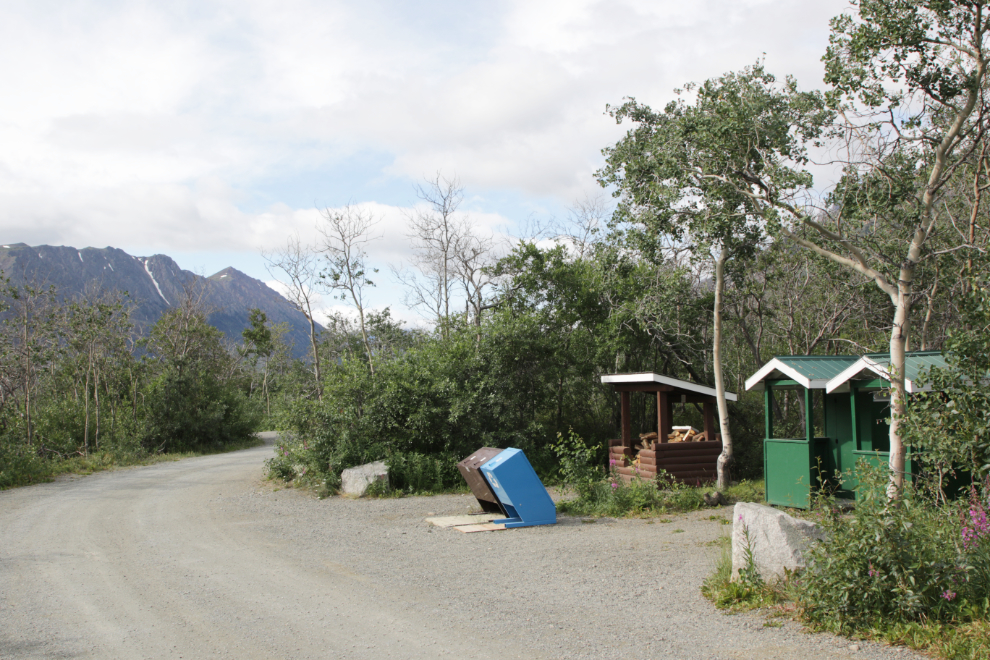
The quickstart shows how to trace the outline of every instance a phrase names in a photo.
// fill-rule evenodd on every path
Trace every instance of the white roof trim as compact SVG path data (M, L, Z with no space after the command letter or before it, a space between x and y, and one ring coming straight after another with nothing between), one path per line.
M880 363L868 357L864 356L827 382L826 392L831 393L855 378L863 371L871 372L883 380L890 381L889 363ZM910 393L925 391L930 391L930 384L923 387L916 387L912 380L905 378L905 389Z
M806 388L811 389L818 389L824 386L825 381L812 381L791 367L782 362L776 358L768 362L749 378L745 382L745 386L747 391L763 381L769 374L776 370L786 375Z
M614 374L601 376L601 382L607 384L641 384L656 383L676 387L708 396L716 396L716 389L685 381L664 376L649 372L632 374ZM725 396L728 401L737 401L738 398L736 394L726 391Z

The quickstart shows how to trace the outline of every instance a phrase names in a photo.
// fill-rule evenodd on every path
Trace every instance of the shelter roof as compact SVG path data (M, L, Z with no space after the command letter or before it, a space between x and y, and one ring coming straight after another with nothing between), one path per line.
M649 372L644 373L610 374L601 376L601 382L615 386L628 385L664 385L674 388L673 394L698 394L715 397L717 391L713 388ZM737 394L726 391L725 396L728 401L737 401Z
M848 355L830 356L820 355L801 355L797 356L778 356L768 362L745 382L746 390L764 390L764 380L792 380L807 389L824 389L829 380L857 361L860 357Z
M828 381L826 388L827 392L848 391L850 382L858 380L884 380L889 384L891 368L890 353L878 353L865 355ZM915 383L919 376L931 368L946 368L947 364L942 353L938 351L908 352L905 357L905 386L908 392L930 391L930 384L922 387Z

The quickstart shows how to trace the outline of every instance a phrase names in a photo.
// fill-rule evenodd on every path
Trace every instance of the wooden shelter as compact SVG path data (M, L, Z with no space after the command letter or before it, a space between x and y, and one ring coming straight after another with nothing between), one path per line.
M713 388L653 373L608 374L601 377L601 382L613 386L621 398L621 437L610 441L610 465L626 483L636 478L654 479L661 469L679 481L686 483L700 483L716 479L716 460L722 450L721 436L715 430L716 394ZM630 398L634 391L655 395L657 415L656 432L633 437ZM675 434L674 407L676 403L701 404L704 422L704 430L696 434L689 431ZM736 401L737 397L734 393L726 392L727 401Z

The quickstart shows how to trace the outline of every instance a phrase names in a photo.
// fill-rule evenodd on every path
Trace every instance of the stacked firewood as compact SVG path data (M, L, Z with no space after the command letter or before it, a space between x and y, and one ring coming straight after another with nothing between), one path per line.
M636 447L637 452L644 450L653 450L653 445L658 439L658 432L650 432L648 433L639 434L640 442Z
M707 440L706 433L698 431L691 426L674 426L672 433L668 435L668 442L674 443L679 442L702 442Z

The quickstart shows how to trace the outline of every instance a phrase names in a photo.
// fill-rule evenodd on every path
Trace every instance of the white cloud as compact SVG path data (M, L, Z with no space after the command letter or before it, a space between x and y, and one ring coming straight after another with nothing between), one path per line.
M0 110L0 228L5 240L78 245L146 245L161 251L252 250L280 243L289 231L311 232L318 216L305 199L324 199L320 180L347 172L384 196L358 199L383 217L377 255L385 262L406 260L403 205L414 202L410 182L440 170L457 174L469 190L509 195L537 205L547 198L563 205L593 190L601 150L624 132L602 111L628 94L653 105L663 104L676 86L751 64L765 51L770 70L795 73L805 86L818 85L829 17L845 9L843 0L696 0L514 0L501 3L326 0L208 0L173 3L7 1L0 27L0 82L7 100ZM501 232L513 222L482 202L471 204L477 218ZM383 154L378 169L353 171L356 153ZM275 181L318 181L293 198Z

